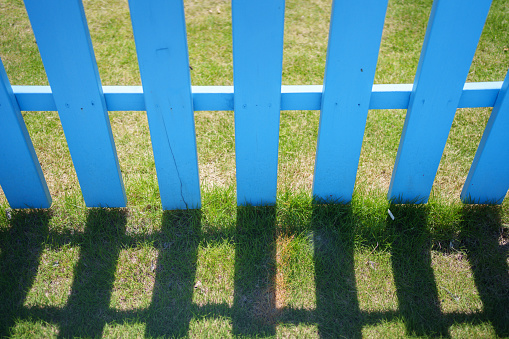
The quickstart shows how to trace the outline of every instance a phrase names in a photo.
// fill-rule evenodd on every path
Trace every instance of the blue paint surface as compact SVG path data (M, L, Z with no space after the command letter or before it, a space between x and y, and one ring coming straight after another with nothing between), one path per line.
M349 202L352 198L372 89L387 5L387 1L372 0L352 1L335 0L333 3L323 90L313 186L313 196L319 200Z
M102 89L97 67L82 3L78 0L50 0L46 1L26 0L25 4L45 68L70 152L86 205L90 207L124 207L126 203L126 196Z
M2 62L0 60L0 185L2 188L11 208L49 208L51 204L51 197L32 143L16 100L8 79Z
M224 111L233 110L234 91L232 86L191 86L193 97L193 111ZM281 85L281 110L319 110L321 106L322 85ZM413 84L373 84L369 106L369 110L380 109L407 109ZM108 111L145 111L146 109L142 86L103 86L103 91ZM458 108L477 107L493 107L502 85L502 81L466 83L463 89ZM49 86L11 86L22 111L55 111L56 109L51 90Z
M509 188L509 76L508 72L484 132L466 180L461 195L462 201L466 203L492 203L501 204L505 197Z
M193 109L184 10L183 1L156 1L133 0L129 2L147 113L163 210L191 208L201 207L200 188Z
M279 124L281 96L282 62L285 0L260 0L254 1L232 0L234 88L235 133L236 155L237 201L239 205L257 205L274 204L276 200L278 155Z
M466 0L434 1L432 8L405 121L387 198L400 203L423 203L427 202L462 92L463 87L492 1Z

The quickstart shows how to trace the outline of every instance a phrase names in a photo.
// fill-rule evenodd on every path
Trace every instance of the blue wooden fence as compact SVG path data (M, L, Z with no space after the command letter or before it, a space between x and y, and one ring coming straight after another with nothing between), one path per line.
M50 86L11 86L2 64L0 70L0 184L12 208L48 208L51 204L51 197L20 111L58 111L86 205L92 207L122 207L126 205L126 196L107 111L147 110L148 118L163 209L199 208L201 201L193 112L204 110L235 110L237 204L274 204L276 199L280 110L321 110L313 187L313 196L349 202L352 197L367 116L369 109L408 109L387 198L402 203L427 203L457 107L494 107L461 194L464 203L502 203L509 187L509 75L501 82L465 83L472 60L491 4L490 0L434 0L414 84L373 84L388 0L333 0L324 85L281 86L285 0L232 0L234 87L191 86L183 1L145 0L130 0L129 4L143 87L102 86L81 0L25 0L25 4L49 81Z

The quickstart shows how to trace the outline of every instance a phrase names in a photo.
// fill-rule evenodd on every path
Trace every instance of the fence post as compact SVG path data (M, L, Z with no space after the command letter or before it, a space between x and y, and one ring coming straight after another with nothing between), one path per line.
M191 208L199 208L201 204L192 94L183 1L129 0L133 28L148 119L162 205L165 210Z
M349 202L352 198L372 89L388 0L345 1L335 0L332 7L326 65L322 98L317 146L313 186L313 196L321 200Z
M0 61L0 184L5 194L11 208L49 208L52 200L36 154L18 105L14 95L2 62Z
M424 41L397 154L388 194L390 200L400 203L423 203L427 202L462 92L463 87L491 4L491 0L436 0L433 4Z
M509 71L508 71L481 140L466 180L462 190L461 197L462 201L466 203L494 203L501 204L507 193L509 188L509 93Z
M82 2L78 0L68 0L64 1L54 0L41 1L35 0L26 0L25 5L35 36L53 94L54 99L86 205L90 207L124 207L126 203L126 196L104 97Z
M282 63L285 0L232 0L234 88L235 133L236 155L237 203L243 205L274 204L276 200L278 156L279 126L281 95Z

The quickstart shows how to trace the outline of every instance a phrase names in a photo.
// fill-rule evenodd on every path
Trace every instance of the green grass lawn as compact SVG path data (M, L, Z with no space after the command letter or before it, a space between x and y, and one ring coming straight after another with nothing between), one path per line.
M54 201L51 210L12 211L0 189L0 336L13 337L331 337L509 337L509 202L496 206L465 206L458 197L492 109L458 109L428 205L390 205L386 197L406 110L373 110L369 113L353 200L349 205L314 205L311 193L319 111L282 111L281 116L277 206L268 207L237 207L235 196L235 161L233 112L196 112L195 116L203 207L199 210L162 212L146 112L109 112L128 200L126 209L87 209L84 204L57 112L22 112ZM233 85L230 1L223 0L185 0L192 85ZM287 0L282 84L321 84L323 80L330 10L330 0ZM141 85L126 0L83 0L103 85ZM375 83L413 83L432 1L428 0L390 0L376 76ZM47 85L47 81L22 0L0 0L0 54L12 85ZM509 2L501 0L494 1L467 81L502 81L509 64ZM390 219L387 208L396 218Z

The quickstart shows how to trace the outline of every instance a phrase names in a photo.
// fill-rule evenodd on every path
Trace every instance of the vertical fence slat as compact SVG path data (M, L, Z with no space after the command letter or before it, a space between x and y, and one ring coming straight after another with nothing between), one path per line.
M0 60L0 184L11 207L14 208L49 208L51 204L51 197L36 154L18 105L14 95L2 62Z
M200 191L192 97L183 1L157 1L131 0L129 3L147 112L163 209L200 208Z
M398 203L423 203L427 202L460 98L462 90L492 1L484 0L453 0L443 1L437 0L433 4L414 83L389 189L388 198Z
M50 0L46 1L26 0L25 4L45 68L79 182L86 205L90 207L124 207L126 203L126 196L102 89L96 62L81 0Z
M276 202L278 154L279 125L281 94L283 36L284 32L284 0L232 0L234 87L234 99L237 189L237 201L239 205L250 204L272 204Z
M368 111L387 5L388 1L368 0L358 1L334 0L332 10L324 83L322 99L313 187L313 195L320 199L347 202L351 200L353 192Z
M466 203L493 203L500 204L505 197L509 188L509 81L509 71L508 71L481 140L463 188L461 195L462 201Z

